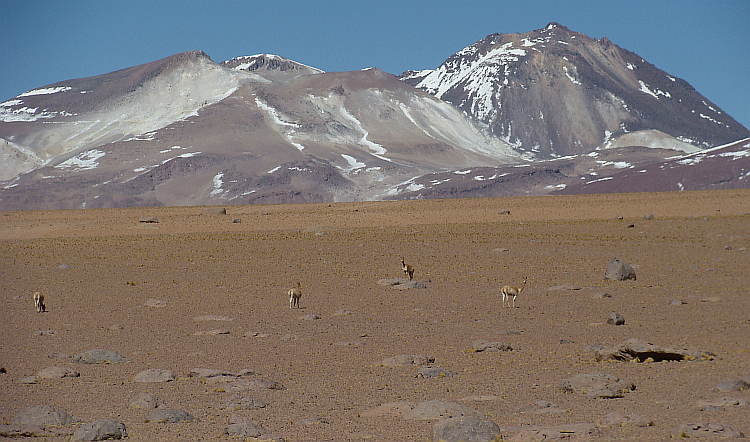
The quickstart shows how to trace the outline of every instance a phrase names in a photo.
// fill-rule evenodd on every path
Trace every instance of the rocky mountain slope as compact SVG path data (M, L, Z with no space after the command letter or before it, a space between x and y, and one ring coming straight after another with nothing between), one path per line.
M264 54L215 63L204 52L194 51L95 77L68 80L33 90L0 104L0 210L180 205L277 203L548 194L552 192L588 192L605 187L580 187L610 175L624 179L623 169L654 167L660 177L649 190L673 189L678 181L668 176L676 169L658 166L748 136L748 131L678 78L674 78L606 40L594 40L553 23L547 28L525 34L495 34L457 53L436 70L404 73L400 78L373 68L360 71L328 73L276 55ZM747 187L747 142L728 145L710 163L718 171L731 161L730 175L718 181L707 176L679 180L689 188ZM627 191L633 187L613 178L605 191Z
M638 144L649 146L648 135L655 130L672 137L671 147L685 151L684 143L701 148L709 148L748 137L748 130L685 82L659 69L635 54L616 45L606 38L596 40L556 23L551 23L545 28L521 34L493 34L459 51L434 70L408 71L400 75L402 80L447 101L489 127L491 132L523 152L532 152L542 159L585 153L634 133L644 131Z

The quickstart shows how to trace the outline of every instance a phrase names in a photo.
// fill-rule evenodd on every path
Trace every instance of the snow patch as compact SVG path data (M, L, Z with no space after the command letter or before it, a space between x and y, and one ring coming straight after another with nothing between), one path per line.
M353 116L342 106L339 108L341 116L346 120L355 125L356 129L363 134L362 138L357 143L371 150L374 156L389 162L391 162L391 159L382 156L388 151L380 145L367 139L368 133L362 126L360 122Z
M16 98L39 95L44 95L53 94L70 90L73 88L71 87L61 86L59 87L42 88L33 90L21 94Z
M105 153L96 149L92 149L81 153L55 166L55 168L64 169L73 168L73 171L80 171L93 169L98 166L98 159L105 155Z

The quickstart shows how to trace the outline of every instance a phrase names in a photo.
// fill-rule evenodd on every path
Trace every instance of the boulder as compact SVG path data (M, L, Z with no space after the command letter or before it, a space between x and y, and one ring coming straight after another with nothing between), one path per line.
M435 378L454 377L458 374L455 372L438 367L421 367L415 376L417 378Z
M401 414L404 419L415 420L431 420L444 419L453 417L472 416L481 417L482 415L479 411L453 402L442 401L438 400L431 400L417 403L412 407L403 410Z
M67 377L79 377L80 373L74 370L67 367L55 366L51 366L43 369L38 372L36 376L43 379L57 379Z
M607 319L607 324L616 325L624 325L625 321L624 317L620 314L616 312L614 312L610 314L610 315Z
M176 409L160 409L149 414L146 418L146 422L165 423L176 423L199 422L199 420L184 410Z
M606 415L598 422L599 426L608 427L621 427L629 425L639 427L644 427L653 426L654 424L653 420L644 417L639 415L629 415L614 411L616 412L611 412Z
M239 438L243 440L281 441L285 440L277 435L268 431L261 426L250 419L232 413L229 424L226 430L226 434L230 437L235 438Z
M133 377L134 382L145 383L154 383L169 382L175 380L175 375L171 370L163 369L152 368L141 371Z
M71 440L74 441L89 441L112 440L117 440L127 438L127 432L124 424L120 421L112 419L104 419L89 423L78 428L74 433Z
M44 405L34 406L28 407L22 410L12 419L11 423L19 425L28 425L44 427L47 426L60 426L78 422L81 422L63 410L57 410L52 405Z
M166 404L163 400L150 393L144 392L140 393L128 403L130 408L138 409L153 410L159 408L165 408Z
M268 405L264 401L253 397L243 395L239 393L237 393L232 397L227 400L227 404L226 408L231 411L247 409L264 408Z
M600 430L592 423L578 423L574 424L568 424L548 426L534 425L526 425L506 427L500 429L502 441L527 442L550 441L565 440L563 441L576 440L574 441L594 439L601 435Z
M509 344L502 342L491 342L483 340L478 340L473 342L472 346L469 350L469 352L481 352L485 351L496 352L501 352L512 351L513 349Z
M745 436L742 432L722 423L712 423L702 422L700 423L690 423L681 425L672 432L672 436L678 438L708 437L731 438L744 438Z
M107 364L124 362L128 362L129 360L115 351L98 349L94 349L73 356L71 362L85 364Z
M402 366L409 366L414 365L418 366L430 364L435 362L435 358L433 357L422 355L415 355L403 354L400 355L389 357L383 360L380 365L389 367Z
M724 392L733 391L741 391L746 389L750 389L750 376L727 380L721 382L714 387L714 389L720 391Z
M719 411L723 410L728 406L744 406L748 405L748 400L741 398L723 397L718 399L710 400L700 400L695 403L701 411Z
M630 265L623 261L618 258L614 258L608 265L605 274L605 279L616 280L620 281L625 280L631 279L636 280L636 274L634 270Z
M705 360L712 360L715 356L712 352L700 351L681 348L671 348L658 346L639 339L630 339L619 345L612 347L603 345L593 349L596 361L629 361L634 360L641 362L680 361Z
M445 419L437 423L433 426L433 435L432 440L436 442L490 442L498 440L500 435L500 427L494 422L484 417L472 416L459 416Z
M616 376L601 372L597 373L589 373L579 374L564 380L561 384L561 388L566 392L575 392L584 394L588 397L595 398L621 398L626 393L635 390L635 385L631 382L621 379Z

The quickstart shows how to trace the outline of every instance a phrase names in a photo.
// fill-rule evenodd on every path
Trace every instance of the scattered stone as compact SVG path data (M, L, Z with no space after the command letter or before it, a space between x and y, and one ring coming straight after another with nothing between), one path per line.
M710 352L685 349L667 348L648 343L639 339L630 339L616 347L602 346L594 351L594 356L597 361L607 361L609 360L622 361L652 362L673 361L711 360L716 356Z
M500 427L494 422L484 417L472 416L462 416L445 419L437 423L433 427L433 441L448 442L491 442L499 440L500 436Z
M153 410L159 408L165 408L166 404L164 401L151 393L143 392L138 394L135 398L131 399L128 406L131 408L138 409Z
M234 223L242 223L242 219L241 218L237 218L232 221Z
M378 281L378 284L382 286L389 286L395 289L402 290L410 289L414 288L418 289L422 289L426 288L425 284L415 280L411 280L411 281L407 278L393 278L389 279L382 279Z
M560 408L554 403L549 401L543 400L538 400L534 404L524 407L519 410L521 413L542 414L553 414L566 412L566 410Z
M20 380L19 382L22 384L35 384L37 383L37 379L36 376L28 376L30 377L25 377Z
M124 330L124 328L122 325L118 324L113 324L107 329L110 331L115 331L113 332Z
M144 218L139 221L141 223L159 223L159 222L158 218L154 217L150 217L152 218Z
M192 368L188 373L188 377L207 378L226 376L236 377L239 376L229 371L223 370L203 368Z
M745 437L743 433L723 423L692 423L681 425L672 432L672 436L678 438L707 437L732 438L743 438Z
M501 215L510 215L510 210L504 209L506 210L502 210L498 213Z
M237 374L238 377L249 376L254 376L262 374L252 369L241 369Z
M232 321L235 319L230 317L217 315L202 315L204 316L199 316L194 318L195 321Z
M7 371L5 367L0 366L0 374L7 374Z
M728 250L726 251L732 250L732 249L731 245L725 245L723 249L724 250Z
M653 214L649 214L643 217L645 218L643 219L648 220L652 220L654 219L654 215Z
M624 317L620 314L616 312L613 312L607 319L607 324L616 325L624 325L625 321Z
M108 364L124 362L129 362L129 360L115 351L104 350L100 349L94 349L72 356L72 362L86 364Z
M205 335L209 336L224 335L230 334L230 331L225 329L211 329L213 330L195 332L193 335L196 336L201 336Z
M363 417L369 418L386 416L395 417L401 416L404 411L411 410L414 406L413 402L405 401L399 401L395 402L391 402L382 404L380 406L366 410L359 414Z
M80 427L75 431L71 440L74 441L88 441L111 440L119 440L128 437L125 425L120 421L112 419L104 419L89 423Z
M560 387L566 392L575 392L584 394L588 397L595 398L622 398L624 393L632 391L636 388L634 384L628 381L622 380L616 376L599 372L601 373L589 373L579 374L567 379L563 380Z
M574 285L570 284L563 284L554 286L547 288L548 291L554 291L565 290L574 291L581 290L581 287L579 286Z
M636 274L633 268L628 264L618 258L614 258L608 265L605 274L605 279L616 280L622 281L631 279L636 280Z
M234 438L239 438L244 440L282 441L283 439L277 435L266 430L260 425L247 418L232 413L230 417L229 425L226 430L227 435Z
M415 355L404 354L400 355L389 357L383 360L379 365L388 367L403 366L408 366L412 365L419 366L424 365L431 364L435 362L435 358L433 357L422 355Z
M81 421L68 414L65 410L56 410L52 405L40 405L26 408L22 410L12 419L11 424L22 425L27 425L44 427L51 426L61 426L79 422Z
M644 427L653 426L654 424L653 420L644 417L639 415L628 415L614 411L616 412L611 412L606 415L598 422L599 426L612 427L621 427L631 425L629 426Z
M610 293L602 292L596 292L592 295L592 299L605 299L612 298L612 295L608 294Z
M149 307L162 308L167 306L167 302L163 300L151 299L147 299L144 304L145 306Z
M63 263L58 266L60 270L61 269L66 270L66 269L70 269L70 268L67 264Z
M365 344L364 343L363 341L338 341L340 342L335 342L334 345L339 346L355 348L357 348Z
M687 304L687 302L683 300L671 300L669 303L669 305L674 306L678 306L682 305Z
M467 351L472 352L481 352L485 351L496 352L504 352L513 350L512 346L506 343L502 342L491 342L483 340L476 340L472 345L472 347Z
M339 316L350 315L354 313L353 311L342 309L340 309L333 313L334 316Z
M724 392L733 391L741 391L746 389L750 389L750 376L735 379L727 380L721 382L714 387L714 389L720 391Z
M176 409L160 409L162 410L157 410L149 414L146 418L145 422L158 423L176 423L199 422L199 420L184 410Z
M310 417L302 419L299 420L294 422L295 425L304 426L314 425L321 424L331 424L328 420L323 417L319 416L315 417Z
M57 331L53 330L39 330L35 332L32 334L35 336L52 336L57 335Z
M568 440L585 440L599 437L601 433L593 423L578 423L576 424L567 424L552 426L527 425L506 427L500 429L502 440L525 442Z
M469 416L481 417L482 413L474 409L452 402L436 400L430 400L417 403L412 407L403 409L401 414L404 419L415 420L430 420L445 419L454 417Z
M261 378L256 379L238 379L229 387L230 391L239 392L250 390L256 391L261 390L287 390L284 386L278 382Z
M500 253L509 252L509 249L505 248L496 248L491 251L494 253Z
M144 370L134 376L133 381L141 383L156 383L169 382L175 380L175 374L170 370L153 368Z
M226 215L227 213L226 208L222 207L208 207L203 210L202 214L205 215Z
M264 401L250 396L243 395L240 393L236 393L234 396L227 399L227 403L226 408L231 411L247 409L264 408L268 405Z
M712 400L700 400L696 402L696 404L700 411L722 411L728 406L743 406L748 405L748 401L741 398L723 397L718 399Z
M477 402L492 401L501 400L504 398L503 397L496 395L472 395L459 399L462 401L479 401Z
M244 333L243 337L256 337L260 338L269 337L270 335L271 334L254 331L248 331Z
M52 366L41 370L35 375L39 378L46 379L58 379L68 377L79 377L80 373L72 369L66 367L56 366Z
M309 314L301 316L300 315L299 319L304 320L318 320L322 319L319 315L315 314Z
M435 378L454 377L458 375L455 372L438 367L421 367L415 376L417 378Z

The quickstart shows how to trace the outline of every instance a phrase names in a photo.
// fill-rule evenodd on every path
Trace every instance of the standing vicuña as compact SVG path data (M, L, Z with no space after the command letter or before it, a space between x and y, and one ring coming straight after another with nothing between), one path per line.
M36 311L39 312L44 312L46 311L46 307L44 303L44 296L39 292L35 292L33 295L33 299L36 307Z
M527 277L525 275L523 281L521 288L509 285L505 285L501 290L503 307L504 305L505 307L506 299L510 300L514 309L515 303L516 298L521 292L524 288L527 281Z
M300 283L301 282L297 282L297 288L290 289L288 292L289 296L290 308L300 308L300 299L302 295Z
M414 270L413 266L410 265L405 263L404 257L402 257L401 260L402 266L402 270L403 270L405 275L408 275L410 282L413 278Z

